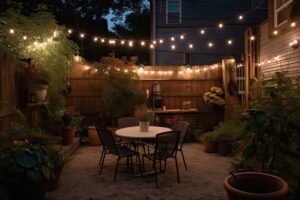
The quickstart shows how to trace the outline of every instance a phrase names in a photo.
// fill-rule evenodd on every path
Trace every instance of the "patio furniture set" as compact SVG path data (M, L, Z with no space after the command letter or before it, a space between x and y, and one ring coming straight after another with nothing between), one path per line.
M140 127L136 125L139 123L134 117L129 117L118 119L118 125L119 129L115 131L115 135L109 130L97 128L98 134L102 144L102 150L99 163L100 170L100 174L102 174L105 158L108 153L117 157L117 161L113 180L116 182L119 165L119 161L123 158L127 158L127 166L131 166L132 171L138 176L144 177L145 175L154 174L156 186L158 189L158 174L166 171L167 160L171 158L175 161L178 183L180 183L180 179L177 158L177 152L180 152L184 163L185 168L187 171L187 166L182 149L184 142L185 135L187 134L190 125L185 121L179 121L173 129L156 126L150 126L148 132L141 132ZM152 166L153 171L149 172L146 172L145 167L145 162L146 158ZM159 169L156 168L159 163Z

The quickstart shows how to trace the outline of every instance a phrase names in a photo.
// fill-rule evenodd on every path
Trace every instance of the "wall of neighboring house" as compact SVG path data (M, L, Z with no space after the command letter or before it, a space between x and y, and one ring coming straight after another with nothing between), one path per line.
M154 35L156 39L164 39L164 45L156 45L155 54L155 65L184 65L184 52L191 52L191 65L201 65L219 62L224 57L234 55L238 60L244 49L243 40L245 27L248 25L242 25L238 22L237 17L240 13L250 10L252 6L252 1L228 0L212 0L208 1L198 0L181 0L181 24L166 24L166 0L156 0L155 3L156 10L155 31ZM266 16L266 13L260 12L259 14L254 12L246 18L246 23L259 21ZM229 21L235 24L225 24L223 29L218 28L218 23L225 21ZM188 47L189 43L193 43L194 47L191 51ZM214 45L211 49L208 46L208 42L212 41ZM179 39L180 34L186 35L184 40ZM233 45L229 46L227 42L229 39L233 41ZM171 49L172 44L176 44L176 50ZM177 38L173 42L169 39L173 36ZM201 34L201 29L205 29L205 34Z
M259 46L259 59L261 66L261 72L262 78L266 79L271 77L275 72L279 72L286 71L288 76L300 76L300 18L299 16L300 12L286 23L284 29L277 28L278 32L278 35L273 35L274 28L269 24L273 21L272 12L270 12L268 20L260 25L259 30L260 39ZM298 40L299 44L298 48L290 47L290 43L294 40ZM294 22L296 24L292 28L290 24Z

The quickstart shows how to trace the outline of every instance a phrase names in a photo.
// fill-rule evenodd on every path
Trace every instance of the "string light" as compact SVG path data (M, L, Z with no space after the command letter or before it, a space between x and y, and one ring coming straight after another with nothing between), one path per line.
M98 41L98 37L94 37L93 41L94 39L94 42L97 42Z
M250 39L252 41L256 40L255 39L255 36L251 36Z
M171 49L175 50L176 48L176 46L175 45L171 45Z
M105 41L105 39L103 37L101 40L101 43L104 43Z
M159 42L161 44L164 42L163 39L160 39Z
M238 18L241 22L244 18L244 16L243 15L239 15Z
M141 46L144 46L145 44L145 42L143 41L141 41Z
M133 41L129 41L129 47L132 47L133 45Z
M87 65L84 65L84 69L87 70L89 70L91 67Z
M155 45L157 44L157 41L155 40L151 43Z
M71 34L72 34L73 30L72 29L68 29L68 33Z
M295 27L296 26L296 22L292 22L290 25L291 27Z
M81 60L80 56L74 56L74 60L77 62L81 61Z
M209 47L213 47L213 43L211 42L209 42L208 45Z
M218 27L219 25L219 28L223 28L224 24L223 26L223 23L219 23Z
M175 41L175 37L171 37L171 41Z
M200 32L202 35L205 34L205 30L203 28Z
M9 30L10 34L14 34L15 33L14 29L11 29Z
M275 29L273 32L273 35L277 35L278 33L277 29L276 31Z
M58 37L58 32L55 30L53 33L53 37L55 38Z
M124 39L123 41L122 39L121 44L124 45L125 43Z
M149 47L152 49L154 48L154 45L152 44L151 43Z
M84 33L80 33L80 38L85 38L85 34Z
M183 40L185 38L184 35L180 35L180 39Z
M189 44L189 48L192 49L193 48L193 44Z
M23 37L23 40L27 40L27 36L25 34Z
M228 40L227 43L228 45L232 45L232 40Z

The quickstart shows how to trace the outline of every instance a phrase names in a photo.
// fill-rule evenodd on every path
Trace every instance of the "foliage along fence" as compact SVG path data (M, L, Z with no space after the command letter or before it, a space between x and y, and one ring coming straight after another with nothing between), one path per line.
M211 128L217 124L217 122L220 118L212 106L205 104L202 97L211 87L215 86L222 87L222 75L221 66L213 70L203 70L198 73L190 73L185 75L179 76L176 74L168 76L164 76L162 75L153 77L145 75L140 76L141 79L140 86L144 91L149 90L151 92L153 82L159 82L160 84L163 96L163 105L165 105L167 109L182 109L182 103L185 101L191 101L192 107L198 109L198 123L200 127ZM71 87L71 92L68 97L69 104L86 116L87 123L92 124L94 121L96 124L100 113L104 110L105 106L103 103L101 96L104 82L101 78L79 77L74 77L70 79ZM160 67L157 67L156 71L159 71Z

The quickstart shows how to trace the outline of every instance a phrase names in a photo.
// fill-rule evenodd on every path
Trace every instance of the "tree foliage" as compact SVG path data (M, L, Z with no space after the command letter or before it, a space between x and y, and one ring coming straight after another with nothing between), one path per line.
M65 106L65 99L62 92L65 88L65 81L71 69L73 56L78 51L78 47L72 41L68 39L67 30L63 27L58 25L51 13L45 12L41 12L30 15L32 16L27 17L13 10L9 10L4 16L0 18L0 49L5 52L14 55L18 57L27 59L30 58L32 63L39 67L39 70L49 75L49 82L48 95L50 104L49 107L50 114L55 115ZM10 29L14 30L13 34L10 33ZM26 36L26 40L24 40L23 36Z

